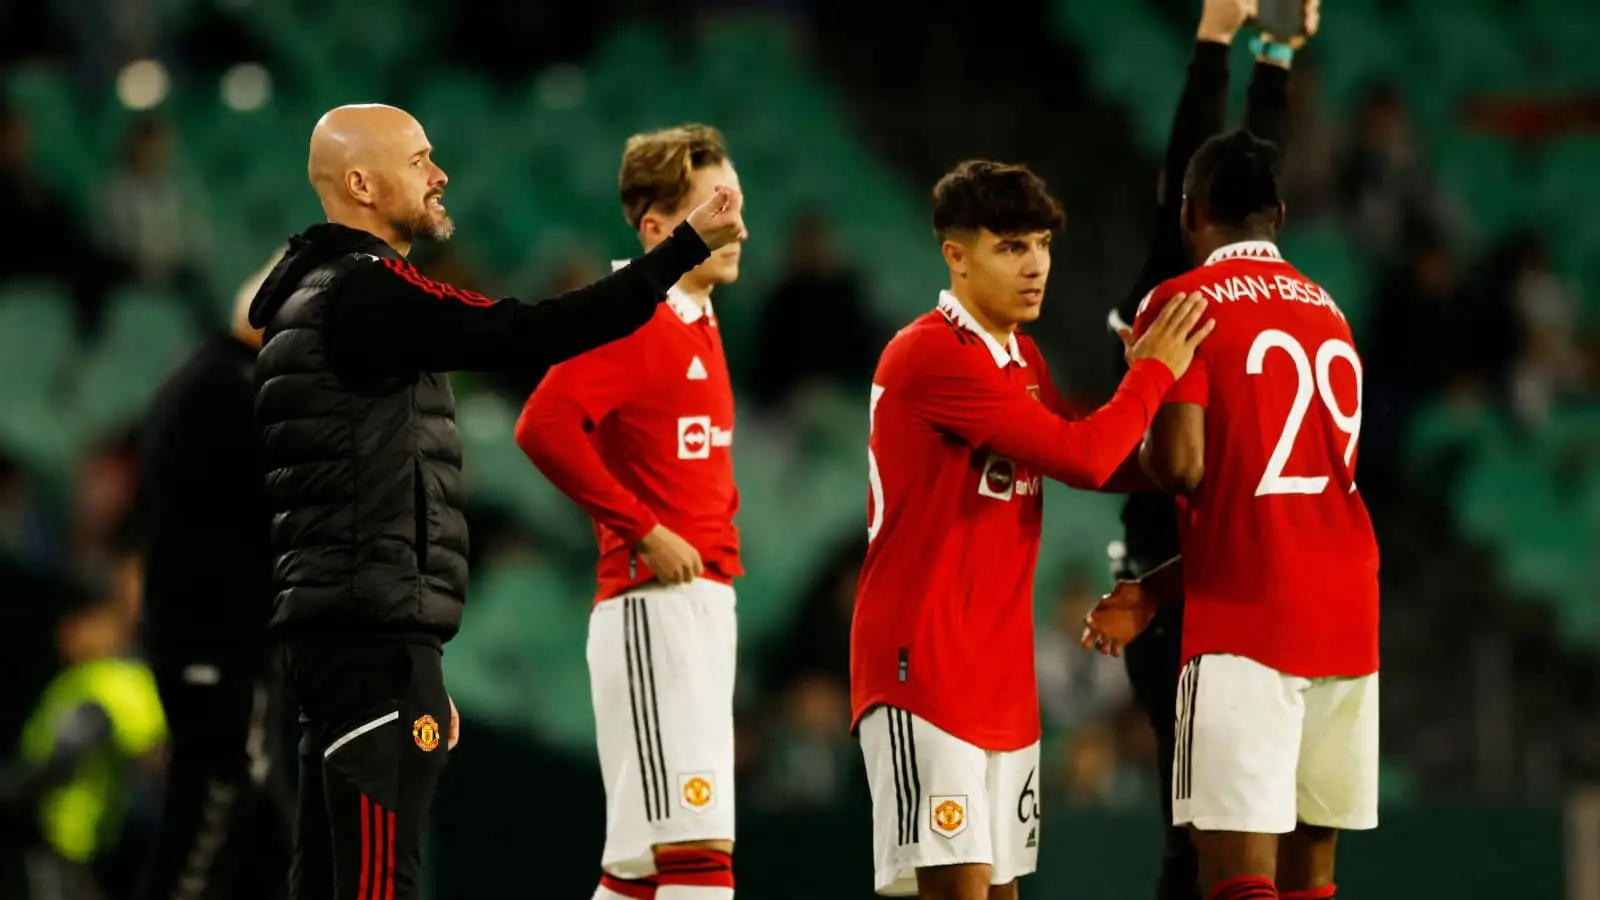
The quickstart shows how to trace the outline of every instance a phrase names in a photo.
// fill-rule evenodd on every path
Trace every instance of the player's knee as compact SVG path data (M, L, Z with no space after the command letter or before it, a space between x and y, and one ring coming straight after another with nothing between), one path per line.
M1014 880L1002 885L991 885L988 891L988 900L1019 900L1018 882Z
M1243 876L1259 876L1271 881L1277 874L1278 835L1242 832L1203 831L1195 829L1190 833L1198 856L1199 880L1203 896L1207 896L1220 883Z
M1277 882L1281 892L1316 892L1327 888L1334 884L1334 864L1338 833L1337 829L1300 823L1292 833L1283 836L1279 844Z
M954 865L923 867L916 870L919 900L991 900L991 867L986 864L959 864ZM1016 898L1014 881L1010 886L1013 890L1012 894L998 896Z

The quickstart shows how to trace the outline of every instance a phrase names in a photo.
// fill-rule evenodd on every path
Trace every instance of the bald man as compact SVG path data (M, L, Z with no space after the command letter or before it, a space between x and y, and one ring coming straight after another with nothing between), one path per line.
M311 138L307 172L328 220L297 235L254 299L249 319L266 336L257 364L256 416L264 441L273 540L275 601L270 626L282 645L287 674L301 709L300 788L290 892L296 900L411 900L417 896L422 841L437 780L458 734L457 716L442 679L441 647L457 632L468 583L460 444L448 371L490 370L534 372L628 335L650 320L671 286L716 250L742 237L739 193L722 187L654 250L592 285L535 304L496 300L429 279L404 260L416 240L446 240L454 229L442 201L448 180L421 125L398 108L368 105L336 108L318 122Z
M268 519L260 435L255 425L253 367L262 336L245 321L249 301L268 272L264 268L242 289L231 332L211 336L160 388L143 422L140 452L139 533L144 542L142 641L169 722L170 750L160 840L139 896L146 900L280 900L285 896L291 829L287 784L281 776L276 736L278 681L266 629L273 594Z

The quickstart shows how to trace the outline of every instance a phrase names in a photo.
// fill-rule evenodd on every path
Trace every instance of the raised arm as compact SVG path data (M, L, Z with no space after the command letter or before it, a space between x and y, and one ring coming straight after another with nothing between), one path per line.
M721 187L708 202L695 210L671 235L644 256L588 286L530 304L514 299L497 300L426 278L409 263L375 259L358 265L340 284L324 330L328 351L340 368L362 374L393 375L413 372L539 370L631 334L649 320L672 285L719 248L744 234L738 193Z

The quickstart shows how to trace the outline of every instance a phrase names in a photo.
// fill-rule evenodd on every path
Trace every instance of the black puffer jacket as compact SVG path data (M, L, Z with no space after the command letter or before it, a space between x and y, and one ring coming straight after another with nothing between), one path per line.
M271 625L282 630L312 625L319 630L367 629L422 630L446 639L456 632L467 587L467 529L462 511L461 446L454 422L455 402L447 374L372 375L335 374L323 329L341 279L365 261L355 253L396 260L401 257L380 240L356 233L325 242L298 241L257 296L267 335L257 363L257 421L263 433L278 588Z
M536 304L494 299L428 279L372 234L336 225L317 225L296 237L253 301L250 318L266 335L256 366L256 419L262 434L272 521L275 597L271 626L280 634L419 633L447 641L457 631L467 590L467 530L463 514L462 449L454 420L455 404L447 370L538 370L631 333L647 321L672 284L709 255L706 246L687 225L639 260L592 285Z

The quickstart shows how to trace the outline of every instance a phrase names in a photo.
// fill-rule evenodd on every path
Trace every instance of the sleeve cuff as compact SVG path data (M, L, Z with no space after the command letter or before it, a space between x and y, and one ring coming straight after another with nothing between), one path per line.
M658 519L646 510L642 510L642 514L634 528L621 534L621 537L627 547L634 547L646 536L660 524Z
M1229 67L1230 45L1209 40L1200 39L1195 42L1190 64L1191 70L1197 74L1226 77Z

